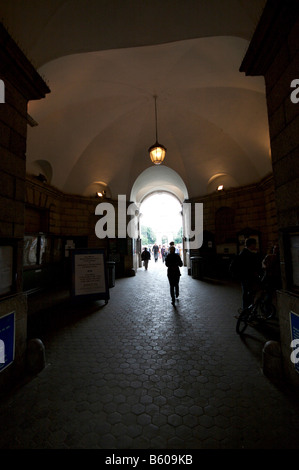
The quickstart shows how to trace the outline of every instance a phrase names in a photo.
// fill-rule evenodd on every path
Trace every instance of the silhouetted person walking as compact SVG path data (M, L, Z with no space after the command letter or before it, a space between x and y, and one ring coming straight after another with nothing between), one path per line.
M171 245L169 249L169 253L165 259L165 264L168 269L167 274L170 286L170 293L173 305L175 305L175 298L179 298L179 283L181 274L179 269L183 264L181 259L179 255L175 251L175 247Z
M149 252L145 246L144 250L141 255L141 258L144 264L145 270L149 269L148 268L148 262L151 258L151 256Z

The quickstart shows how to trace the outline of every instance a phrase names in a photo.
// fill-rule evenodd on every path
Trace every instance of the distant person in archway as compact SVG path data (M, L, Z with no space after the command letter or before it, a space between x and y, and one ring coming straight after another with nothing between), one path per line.
M161 251L162 260L163 264L165 262L165 258L167 254L167 249L166 251L165 245L163 245Z
M155 243L152 249L153 249L154 257L156 263L158 261L159 253L159 248L157 244Z
M146 270L148 270L148 263L151 258L151 257L150 253L146 247L145 246L144 250L141 255L141 258L143 262L145 269Z
M175 305L175 298L179 298L179 283L181 274L179 269L183 264L181 259L179 255L175 252L175 248L172 244L169 249L169 253L165 259L165 265L168 267L167 274L170 286L170 293L172 301L172 305Z
M172 242L170 242L169 246L172 247L176 248L175 249L175 253L178 253L179 255L179 251L175 246L175 244L173 240Z

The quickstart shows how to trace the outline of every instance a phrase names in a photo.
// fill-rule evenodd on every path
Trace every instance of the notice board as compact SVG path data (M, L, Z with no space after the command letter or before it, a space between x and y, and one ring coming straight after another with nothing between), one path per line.
M109 298L109 292L107 270L105 255L104 250L96 249L76 249L71 250L72 262L72 289L71 293L73 298L82 299L88 299L95 300L102 299L108 302Z
M0 372L10 365L13 362L15 353L15 312L11 312L1 317L0 318Z

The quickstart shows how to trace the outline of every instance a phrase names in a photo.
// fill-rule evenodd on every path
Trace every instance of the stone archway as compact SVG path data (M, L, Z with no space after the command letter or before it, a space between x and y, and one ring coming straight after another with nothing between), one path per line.
M177 172L166 166L162 165L163 166L153 166L148 168L140 174L133 184L130 196L130 201L137 203L140 203L144 198L153 193L159 191L168 192L176 196L181 203L189 198L187 188L183 180Z
M177 198L181 204L190 197L188 195L188 190L181 176L175 171L164 165L159 166L153 166L148 168L140 174L133 184L130 196L130 201L139 204L152 194L159 192L165 192L170 194ZM133 254L133 258L134 269L140 266L140 256L141 246L139 246L139 253Z

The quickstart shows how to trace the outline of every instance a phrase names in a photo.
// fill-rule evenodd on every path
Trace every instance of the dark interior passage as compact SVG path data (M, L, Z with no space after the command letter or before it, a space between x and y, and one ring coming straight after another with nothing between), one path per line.
M39 330L46 348L46 367L36 376L19 388L0 404L0 421L7 431L1 435L1 448L61 448L128 449L297 448L298 422L298 406L286 390L281 390L263 375L261 368L262 350L265 341L278 335L278 324L274 321L265 329L250 328L243 341L235 332L235 315L240 304L241 294L239 286L231 282L213 282L195 280L187 274L187 268L182 268L180 299L175 308L171 305L165 265L151 261L148 272L139 268L136 277L119 279L110 291L111 296L107 306L101 301L74 306L62 295L54 307L39 312L47 326L46 331ZM35 324L37 334L40 325Z

